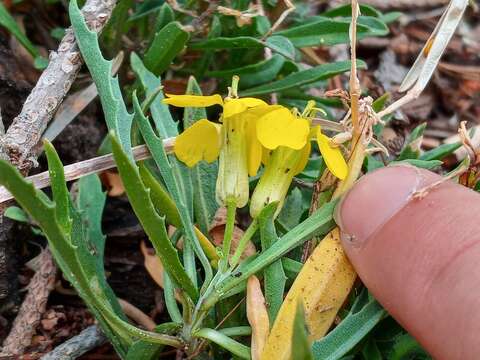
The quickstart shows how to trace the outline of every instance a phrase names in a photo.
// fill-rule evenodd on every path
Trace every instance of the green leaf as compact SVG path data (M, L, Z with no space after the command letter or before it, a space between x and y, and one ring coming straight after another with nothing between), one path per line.
M64 174L63 166L57 153L49 141L45 140L44 143L44 148L48 163L49 172L49 176L51 180L51 185L54 201L56 205L55 209L57 221L66 234L70 234L72 227L72 218L70 212L72 206L69 193L66 184Z
M307 240L316 235L320 235L325 234L332 229L334 225L333 216L333 211L336 205L337 201L333 201L326 204L316 211L308 218L293 229L283 236L264 252L257 256L252 261L244 262L235 270L220 284L216 288L217 293L221 296L247 280L249 276L253 275L280 258L285 254L294 248L302 244Z
M20 208L16 206L10 206L5 210L4 215L6 217L16 221L25 223L29 223L29 219L27 214Z
M203 328L199 330L194 334L197 338L198 337L204 338L209 340L224 348L240 358L250 360L250 348L230 338L221 332L213 329Z
M23 32L17 24L14 18L10 14L6 8L3 4L3 2L0 2L0 25L6 28L22 45L35 59L40 55L37 49L31 42Z
M175 290L174 285L167 272L164 270L164 293L165 305L168 313L172 321L176 322L181 323L183 322L183 318L178 306L177 301L175 297Z
M131 148L131 127L133 115L128 112L121 93L118 77L111 77L113 61L108 61L104 59L99 46L97 34L89 29L81 12L77 4L77 0L70 1L69 10L71 20L76 39L84 60L96 85L100 98L107 125L110 131L114 131L123 148L130 157L132 157Z
M279 224L280 223L282 228L288 231L294 227L299 223L301 218L303 214L303 199L302 192L299 188L294 188L287 197L285 203L276 220Z
M418 359L430 359L430 357L415 339L411 335L407 334L403 334L397 338L388 357L388 360L400 360Z
M248 65L233 69L213 71L207 73L208 76L227 79L231 79L234 75L238 75L241 79L240 84L241 88L246 88L258 85L270 81L274 80L286 61L283 56L276 54L269 59L254 64Z
M145 163L139 163L139 169L140 175L145 186L149 191L152 202L154 206L157 211L161 216L165 216L167 223L171 224L178 228L182 226L179 213L176 205L168 193L164 188L162 184L160 184L154 176L148 169Z
M416 127L411 133L405 143L404 147L399 155L396 160L398 161L408 159L417 159L420 154L420 149L423 138L423 135L427 125L427 123L423 123Z
M144 57L144 64L154 74L159 75L169 68L170 65L173 60L184 47L189 38L189 34L182 27L179 22L171 22L157 32L151 44Z
M163 145L163 141L162 137L158 137L155 133L148 119L143 114L135 94L133 96L135 111L137 116L139 128L144 139L161 174L163 180L168 191L171 195L176 204L179 211L183 230L185 234L187 242L189 242L203 266L205 273L205 284L209 283L213 275L209 261L202 249L194 231L192 220L188 206L182 193L177 180L174 175L174 169L165 152Z
M125 354L129 341L129 336L125 337L112 329L107 318L118 316L113 314L112 305L102 289L106 289L101 286L104 274L96 274L96 268L88 265L92 259L86 244L79 237L84 233L82 222L76 221L79 217L75 215L71 234L65 233L58 223L56 217L56 205L42 192L35 189L31 183L27 182L13 166L7 162L0 160L0 184L4 185L14 196L16 200L29 215L37 222L49 241L50 250L67 280L68 279L96 317L105 333L109 338L119 354ZM82 262L79 258L85 258L88 262Z
M166 347L162 344L157 344L142 340L138 340L129 349L125 360L135 360L139 359L144 360L154 360L158 359L162 351ZM164 323L157 326L154 330L155 332L165 334L172 334L179 331L180 327L178 323Z
M218 50L250 48L260 48L267 47L280 54L290 59L293 59L293 48L292 48L289 40L280 36L273 36L265 41L257 38L246 36L241 36L237 37L218 37L201 41L193 42L190 44L190 48L194 50Z
M129 20L132 21L136 20L148 15L162 7L163 3L164 5L164 0L147 0L143 2L136 8L136 9L134 13L130 18Z
M334 360L342 358L345 355L367 335L386 315L387 313L375 299L372 299L359 310L358 302L363 298L359 296L351 311L342 321L338 326L322 339L314 342L312 348L314 358L318 360Z
M292 343L292 349L291 360L313 360L313 356L310 348L310 344L308 339L308 335L307 326L305 320L304 308L302 302L297 303L297 309L293 324Z
M416 167L430 170L434 169L443 165L443 162L439 160L429 160L409 159L405 159L407 160L397 161L392 161L389 165L401 164L404 163L409 164Z
M305 85L314 82L327 79L350 70L351 62L349 61L338 62L325 64L291 74L282 79L263 85L245 90L240 92L240 96L252 96L256 95L267 94ZM366 68L366 64L362 61L358 60L357 63L357 67L361 69Z
M274 35L266 39L266 46L280 54L289 59L295 59L295 48L291 41L286 37L278 35Z
M369 338L371 339L368 339L365 345L362 350L362 355L365 359L372 360L383 360L382 354L381 353L377 345L375 340L373 338Z
M456 150L462 146L461 142L455 142L457 143L447 144L443 144L431 150L424 152L421 156L420 154L419 160L427 161L436 160L440 160L447 156L453 154Z
M350 3L345 5L342 5L321 14L321 16L332 18L339 17L350 17L352 13L351 7ZM373 7L371 6L362 4L360 7L360 11L362 15L366 16L381 17L382 13Z
M209 66L214 59L216 55L212 52L204 52L201 57L197 62L195 67L197 76L200 78L202 78L207 70L208 70ZM213 16L210 26L209 32L206 39L212 39L220 36L222 32L222 26L218 16Z
M127 354L124 360L136 360L140 359L145 360L154 360L158 359L160 355L164 348L164 345L160 344L155 344L147 341L139 340L133 344L129 349Z
M111 139L114 158L131 205L134 211L148 236L155 248L157 256L159 257L165 269L178 286L182 289L194 300L198 299L198 294L197 290L185 271L180 261L176 250L171 243L166 231L164 218L161 218L157 213L150 198L149 193L142 181L137 167L128 157L114 135L110 135Z
M314 17L315 20L301 25L292 27L275 33L275 35L280 35L288 38L296 48L297 47L326 46L349 42L349 35L350 19L333 19L322 17ZM380 36L388 34L388 27L381 21L373 17L360 16L358 20L357 31L359 39L369 36Z
M164 27L171 22L175 20L175 14L173 10L167 2L166 2L161 6L156 19L155 26L155 32L159 31Z
M269 317L270 325L273 325L279 310L282 304L285 288L286 278L281 259L274 262L263 270L264 278L264 282L265 296L268 306L267 308ZM278 203L272 203L264 208L260 213L258 217L262 249L263 253L279 240L274 225L274 216Z
M205 162L201 162L191 169L191 176L193 188L193 204L196 223L204 234L208 234L209 229L218 207L215 194L216 182L218 171L218 166L216 162L209 164ZM191 108L187 107L184 111L184 116L183 120L185 128L190 126L199 120L207 118L206 112L204 108ZM200 88L194 77L190 77L187 86L186 94L199 95L203 95Z
M161 80L149 71L144 65L140 59L136 54L132 53L131 58L132 68L136 74L145 90L147 99L157 93L156 100L151 104L150 109L156 130L162 138L174 137L178 135L178 129L177 124L173 119L167 105L162 102L164 98L163 93L157 91L161 86ZM183 201L185 203L190 214L193 212L193 196L192 185L190 175L190 171L173 155L168 155L167 157L171 165L172 170Z
M303 267L303 263L300 262L286 257L281 258L282 262L282 263L285 273L289 279L294 280Z
M150 105L150 109L155 126L162 137L167 138L178 135L178 130L176 122L173 119L169 111L168 106L162 103L164 97L162 92L158 93L158 89L162 86L160 78L156 76L147 69L138 55L132 52L131 55L130 60L132 68L145 91L146 99L156 93L157 93L156 100Z

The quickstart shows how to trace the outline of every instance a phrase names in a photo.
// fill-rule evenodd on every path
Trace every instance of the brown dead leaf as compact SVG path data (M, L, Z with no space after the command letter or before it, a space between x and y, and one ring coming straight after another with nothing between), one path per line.
M213 243L217 246L221 246L223 242L225 229L226 225L226 207L220 207L217 211L211 225L209 232L211 238ZM235 225L234 229L230 254L231 256L235 251L241 238L243 237L244 233L242 229ZM241 261L255 254L256 250L255 245L250 241L249 241L243 253L242 252Z
M147 247L143 240L140 245L141 252L144 256L144 265L147 271L153 280L163 289L164 287L164 269L163 265L160 260L155 254L154 250ZM181 300L175 292L175 298L179 301Z
M120 175L116 172L109 170L100 173L100 178L103 184L107 189L108 196L113 197L119 197L125 193L125 189L122 181Z
M264 296L258 279L255 275L248 278L247 285L247 293L246 308L248 321L252 328L251 345L251 352L252 360L259 360L263 351L266 342L269 335L269 319Z
M144 256L144 265L149 274L156 283L162 288L164 287L164 283L163 272L164 270L163 265L160 260L155 254L154 250L147 247L143 240L140 245L141 252Z

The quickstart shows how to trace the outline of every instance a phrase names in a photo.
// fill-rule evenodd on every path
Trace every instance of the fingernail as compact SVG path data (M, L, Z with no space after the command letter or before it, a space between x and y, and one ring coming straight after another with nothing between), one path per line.
M415 191L421 186L423 177L418 168L411 166L394 166L380 169L362 177L344 197L336 208L335 219L341 230L343 246L357 249L362 248L371 236L378 230L406 205Z

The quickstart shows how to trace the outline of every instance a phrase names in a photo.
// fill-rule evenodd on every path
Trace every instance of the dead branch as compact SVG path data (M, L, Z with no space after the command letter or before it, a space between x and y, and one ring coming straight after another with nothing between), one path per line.
M18 314L13 323L12 329L3 344L3 348L0 356L15 355L23 354L25 348L31 344L31 340L41 319L42 314L45 312L48 298L50 291L54 288L57 269L49 250L45 248L39 256L39 261L40 267L31 280L28 286L28 292L22 304Z
M64 167L65 177L66 181L72 181L91 174L101 172L105 170L111 169L116 167L112 154L108 154L72 164ZM50 186L50 180L48 170L39 174L27 178L36 188L41 189ZM148 149L144 144L136 147L132 148L133 155L135 160L140 161L152 157ZM0 185L0 205L9 200L13 199L13 197L9 191ZM167 153L171 153L173 149L174 138L169 138L164 140L164 147Z
M78 358L82 355L91 350L105 343L108 340L97 325L93 325L83 330L80 334L79 334L63 343L47 354L43 356L40 360L55 360L59 359L66 360L73 360Z
M39 79L36 85L26 100L21 112L13 121L0 143L0 158L9 160L25 174L34 165L35 161L34 147L39 143L42 134L73 83L83 62L75 40L73 30L69 27L57 50L50 53L49 64ZM82 10L89 28L99 32L108 20L115 5L115 0L88 0Z

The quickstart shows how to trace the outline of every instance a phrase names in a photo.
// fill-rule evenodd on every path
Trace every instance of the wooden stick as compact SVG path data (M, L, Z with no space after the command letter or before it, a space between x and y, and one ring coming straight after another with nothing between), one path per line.
M66 181L72 181L91 174L101 172L105 170L111 169L116 167L112 154L108 154L83 161L74 164L68 165L64 167ZM39 174L28 177L27 178L37 189L41 189L50 186L50 180L48 170ZM140 161L152 157L148 149L145 145L140 145L132 149L135 160ZM0 204L14 198L9 191L4 187L0 186ZM164 140L164 147L167 153L172 153L175 138L169 138Z

